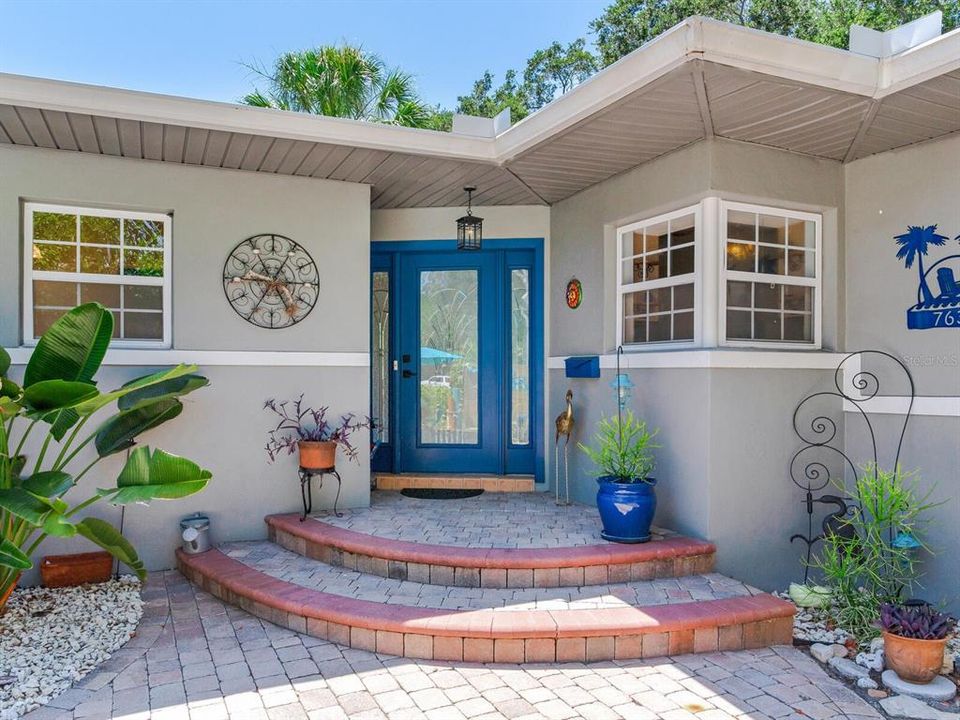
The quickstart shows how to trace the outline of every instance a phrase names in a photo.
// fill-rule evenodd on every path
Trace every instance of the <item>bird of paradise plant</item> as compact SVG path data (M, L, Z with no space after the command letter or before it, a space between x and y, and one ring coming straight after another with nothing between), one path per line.
M97 303L86 303L66 313L44 333L32 353L19 384L7 376L11 363L10 355L0 347L0 612L23 571L32 567L30 557L45 538L81 535L112 554L143 579L147 573L135 549L111 524L94 517L76 518L78 513L101 499L116 505L185 497L204 489L212 474L188 459L143 446L132 449L113 486L98 488L91 496L71 506L64 497L105 458L134 447L138 435L178 416L183 408L178 398L208 384L207 379L196 374L197 366L181 365L137 378L110 392L100 392L94 380L113 335L113 315ZM35 458L23 454L32 436L38 448ZM116 411L104 419L100 411L116 403ZM35 434L45 429L42 439Z
M911 268L915 258L917 260L919 277L919 287L923 303L934 301L934 296L927 283L923 266L923 258L927 253L929 245L942 246L947 242L948 237L936 233L937 225L929 226L908 226L908 232L895 236L896 242L900 247L897 253L897 258L903 260L907 269Z

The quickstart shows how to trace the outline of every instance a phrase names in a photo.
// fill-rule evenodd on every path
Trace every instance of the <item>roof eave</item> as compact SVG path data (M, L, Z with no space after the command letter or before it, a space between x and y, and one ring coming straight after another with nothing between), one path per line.
M497 158L502 161L510 160L531 147L652 82L688 61L699 59L865 96L876 94L878 79L878 60L830 47L730 24L695 15L687 19L592 77L576 88L510 128L497 137Z
M49 110L200 128L219 131L244 133L305 141L347 145L369 149L425 155L483 162L494 162L493 143L488 139L376 123L187 98L40 78L0 73L0 103Z

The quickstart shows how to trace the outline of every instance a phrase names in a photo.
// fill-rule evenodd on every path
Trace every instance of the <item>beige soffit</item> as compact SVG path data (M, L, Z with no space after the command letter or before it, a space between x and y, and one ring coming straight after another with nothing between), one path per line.
M551 203L662 154L704 138L724 137L841 161L846 161L960 131L960 29L892 57L880 59L696 17L681 23L493 139L466 136L27 77L0 74L0 142L187 164L332 179L371 184L373 207L420 207L460 205L463 185L476 185L478 205Z

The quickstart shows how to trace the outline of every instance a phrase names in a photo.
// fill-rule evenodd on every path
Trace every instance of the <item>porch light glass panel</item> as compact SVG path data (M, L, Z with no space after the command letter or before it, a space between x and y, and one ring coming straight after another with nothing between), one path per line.
M420 399L420 443L425 444L477 444L479 435L478 355L478 298L479 276L477 270L431 270L420 273L420 361L419 365Z
M530 441L530 326L529 270L525 268L511 270L511 385L510 389L511 405L511 445L528 445Z
M145 341L155 343L164 341L164 284L166 274L164 244L166 221L152 217L136 218L126 217L135 214L78 209L74 212L35 210L29 204L26 209L30 238L31 257L32 337L38 339L62 314L80 304L96 301L111 311L114 318L114 337L119 340Z
M372 285L372 357L371 380L372 385L371 416L374 420L375 426L372 432L374 442L387 443L389 438L389 419L390 355L389 336L390 320L389 310L390 304L390 274L385 271L373 272Z
M619 282L622 317L621 337L624 344L676 343L694 341L694 309L696 254L696 215L691 212L682 211L647 224L638 224L620 234L621 261Z
M758 208L754 211L737 206L726 206L725 265L726 275L725 302L726 340L738 342L811 344L815 342L816 285L818 221L769 208Z

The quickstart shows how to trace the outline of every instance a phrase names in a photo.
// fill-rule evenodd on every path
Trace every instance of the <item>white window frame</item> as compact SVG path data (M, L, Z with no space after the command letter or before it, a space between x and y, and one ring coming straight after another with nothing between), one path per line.
M691 205L616 228L617 255L616 280L617 346L623 346L625 351L640 352L653 350L694 348L700 346L702 342L703 295L702 291L703 257L702 203ZM694 218L694 271L680 276L670 276L654 280L622 284L623 263L627 258L624 253L624 236L640 228L692 214ZM693 283L693 309L694 335L692 340L664 341L624 344L624 323L623 298L626 293L685 284Z
M84 206L26 202L23 207L24 219L24 251L23 326L24 346L34 346L40 338L35 337L33 323L34 306L33 297L33 280L44 280L77 283L86 282L125 285L162 286L162 318L163 340L112 339L111 346L115 348L166 349L171 348L172 336L172 261L171 234L172 216L168 214L108 209ZM123 275L123 252L120 253L120 275L51 271L34 271L33 266L33 216L35 212L47 212L77 215L77 253L81 248L79 223L81 215L136 220L147 220L163 223L163 278ZM122 248L123 223L121 223L121 246L111 246Z
M727 201L721 201L717 236L719 257L718 320L718 340L721 347L740 347L774 349L817 350L822 349L822 310L823 304L822 281L822 215L757 204ZM813 222L815 227L815 278L728 270L726 261L727 243L727 219L729 209ZM778 341L727 339L726 328L727 304L727 280L750 282L764 282L813 288L814 294L812 317L814 328L813 342L797 341Z

